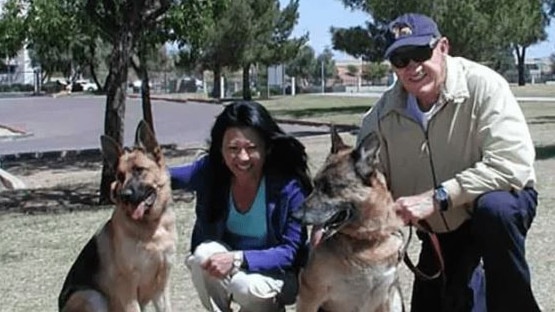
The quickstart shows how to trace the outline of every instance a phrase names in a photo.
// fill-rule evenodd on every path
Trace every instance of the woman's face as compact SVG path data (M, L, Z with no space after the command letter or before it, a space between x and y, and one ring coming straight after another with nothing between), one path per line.
M249 177L259 179L263 174L263 168L266 156L266 148L264 140L254 129L246 127L230 127L225 131L222 144L221 150L225 164L236 178Z

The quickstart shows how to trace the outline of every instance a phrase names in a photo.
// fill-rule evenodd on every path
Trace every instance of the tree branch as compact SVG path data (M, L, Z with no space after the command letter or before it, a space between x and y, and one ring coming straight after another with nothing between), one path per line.
M145 28L149 27L157 22L159 17L161 17L164 13L168 11L171 6L171 1L169 0L159 0L160 6L149 9L146 10L144 16L143 21L143 25L146 26Z
M98 27L104 37L112 40L114 35L114 30L117 29L117 25L115 24L114 20L107 16L103 16L99 14L97 9L98 5L98 0L87 0L86 7L85 7L87 14L92 22Z

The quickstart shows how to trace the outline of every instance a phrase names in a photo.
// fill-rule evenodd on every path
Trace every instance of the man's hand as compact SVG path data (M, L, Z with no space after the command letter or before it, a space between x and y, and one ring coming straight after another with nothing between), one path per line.
M406 224L415 224L419 221L426 218L432 214L435 209L433 197L433 189L424 193L418 195L403 197L398 198L395 203L396 212L402 219Z
M204 262L201 267L207 271L211 276L222 279L229 275L233 269L234 256L233 252L222 252L220 253L215 253Z

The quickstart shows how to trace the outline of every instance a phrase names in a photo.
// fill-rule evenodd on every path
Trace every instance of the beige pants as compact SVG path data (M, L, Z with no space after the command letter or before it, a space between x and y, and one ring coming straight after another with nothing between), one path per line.
M186 264L191 273L193 283L203 305L208 311L221 312L232 311L230 305L232 300L239 305L241 312L262 312L285 311L283 302L289 304L295 301L297 289L297 276L293 273L288 273L276 275L266 275L241 271L221 279L216 278L207 273L200 265L213 254L228 251L225 246L217 242L207 242L199 245L191 256L187 257Z

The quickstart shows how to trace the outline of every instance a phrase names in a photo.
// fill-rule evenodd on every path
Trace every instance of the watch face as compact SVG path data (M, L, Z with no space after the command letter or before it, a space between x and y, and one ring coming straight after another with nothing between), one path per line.
M446 211L448 207L449 203L449 197L447 191L442 187L437 187L439 188L435 189L434 195L434 199L439 203L440 209L442 211Z
M436 196L439 201L447 200L447 195L446 191L442 188L441 188L436 191Z

